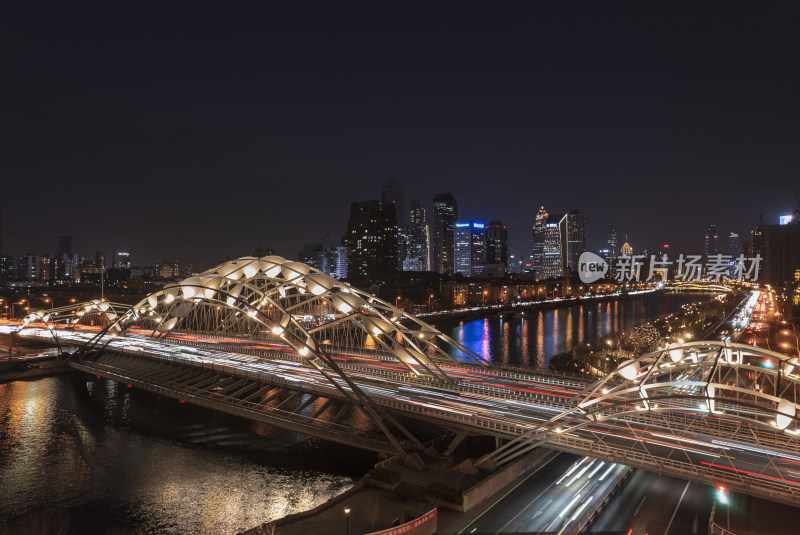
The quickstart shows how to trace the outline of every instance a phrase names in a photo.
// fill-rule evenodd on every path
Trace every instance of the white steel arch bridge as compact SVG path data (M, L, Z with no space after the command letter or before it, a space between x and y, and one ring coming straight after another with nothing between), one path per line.
M164 395L270 423L303 433L379 451L402 453L423 447L397 416L426 420L458 433L451 449L468 434L489 434L509 441L479 461L479 466L493 468L539 446L580 453L711 484L724 483L735 490L793 504L800 503L800 478L794 476L800 457L798 359L749 346L719 341L701 341L671 346L627 362L601 381L487 364L484 359L431 326L384 301L300 263L272 256L228 261L195 277L169 284L132 306L98 301L29 314L18 335L80 348L70 359L74 368ZM356 407L373 421L379 436L355 427L346 415Z

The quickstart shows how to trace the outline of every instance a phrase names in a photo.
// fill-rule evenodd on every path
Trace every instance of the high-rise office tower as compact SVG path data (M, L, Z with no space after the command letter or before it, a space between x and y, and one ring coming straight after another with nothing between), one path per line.
M757 280L774 284L785 284L794 282L800 269L800 211L795 211L789 221L783 224L761 226L763 239L763 251L762 255L763 261L761 274ZM754 246L756 241L754 236Z
M48 281L52 280L55 276L52 259L49 254L44 253L44 254L39 255L39 279L43 281Z
M544 224L542 264L542 279L548 279L562 276L563 272L562 255L561 251L562 247L559 225L559 221L563 218L563 214L553 214L548 217Z
M448 192L434 195L432 212L431 247L430 255L432 260L432 269L442 274L454 274L453 256L454 250L454 227L458 214L457 203L452 193Z
M545 227L548 217L548 213L542 205L536 216L533 228L533 242L531 261L532 268L537 278L544 278L544 245Z
M732 259L737 259L742 253L742 245L740 237L737 233L731 232L728 239L728 254L732 256Z
M578 271L578 263L580 256L585 250L585 223L583 215L578 210L574 209L563 215L559 221L559 229L561 242L562 269L564 274Z
M405 228L406 219L406 215L403 190L401 183L396 179L389 179L382 184L381 205L384 211L389 204L394 204L395 213L397 220L397 224L399 229Z
M384 209L379 201L375 200L351 203L347 240L348 256L348 278L355 280L367 278L375 280L385 280L396 273L398 263L397 258L398 250L397 246L398 234L394 203L388 203Z
M66 256L70 256L73 254L72 247L72 236L66 236L62 235L57 237L57 256L61 257Z
M409 216L409 220L406 233L408 242L406 249L406 259L412 260L408 263L404 264L410 267L419 267L424 271L430 270L429 251L429 231L426 210L422 202L418 200L411 201Z
M406 230L406 214L403 191L401 183L396 179L389 179L382 184L381 205L385 211L390 204L394 205L394 210L398 232L397 248L398 270L403 270L403 261L407 255L408 238Z
M347 247L343 246L339 246L334 249L334 264L335 268L330 275L340 280L347 277Z
M454 271L468 277L473 275L473 266L486 263L485 244L485 224L480 222L455 223L454 238Z
M713 222L708 225L705 237L705 241L706 255L708 256L720 254L719 253L718 237L716 225Z
M612 257L618 255L618 245L617 230L615 225L611 224L608 227L608 232L607 243L609 252Z
M490 222L486 227L485 231L486 253L486 264L503 264L503 272L508 273L509 269L508 233L506 227L499 221L495 220Z
M37 254L29 253L20 257L17 271L19 279L23 280L32 281L39 279L39 259Z

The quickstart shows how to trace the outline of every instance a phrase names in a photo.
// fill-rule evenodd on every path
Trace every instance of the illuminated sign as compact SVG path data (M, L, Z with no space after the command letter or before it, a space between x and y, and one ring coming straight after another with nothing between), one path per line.
M483 229L486 226L482 223L475 222L472 224L473 228Z
M780 226L781 225L786 225L792 222L792 215L783 215L779 217Z
M470 223L456 223L455 227L456 226L458 228L463 228L471 226L468 224Z

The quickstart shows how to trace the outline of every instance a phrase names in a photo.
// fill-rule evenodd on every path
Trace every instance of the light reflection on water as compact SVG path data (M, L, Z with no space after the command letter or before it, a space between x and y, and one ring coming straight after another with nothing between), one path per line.
M586 343L594 345L602 342L603 338L612 332L629 329L638 324L651 321L659 317L678 311L682 305L708 299L709 295L673 294L648 294L621 300L583 304L553 310L517 312L465 322L448 330L442 326L443 331L468 348L494 362L535 367L548 365L550 356L571 349L575 344Z
M90 389L80 381L61 376L26 382L0 383L0 522L47 509L68 513L76 533L103 533L110 527L137 526L151 533L233 533L292 513L310 509L351 487L356 476L366 471L375 460L372 455L315 442L304 443L305 451L290 451L297 447L297 435L257 424L248 430L247 423L211 411L185 406L178 408L164 406L168 402L108 381L89 381ZM334 451L330 461L320 460L331 447ZM350 467L341 458L358 455Z

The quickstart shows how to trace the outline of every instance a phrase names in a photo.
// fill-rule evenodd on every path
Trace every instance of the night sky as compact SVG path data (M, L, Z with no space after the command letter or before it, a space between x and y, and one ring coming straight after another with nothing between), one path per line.
M134 265L167 258L211 266L226 255L243 256L260 244L294 259L305 242L319 242L326 232L336 245L345 230L350 201L377 198L388 176L402 181L407 201L450 190L457 197L460 219L501 219L508 227L512 251L529 255L532 221L539 204L556 213L578 207L586 216L588 248L602 247L609 222L637 248L668 243L685 253L702 250L706 224L716 221L721 239L732 230L744 234L757 224L760 212L769 223L796 207L794 192L800 190L800 11L789 1L775 8L755 1L738 8L728 3L496 2L276 3L188 2L182 7L133 2L72 6L77 3L7 2L0 13L1 64L0 169L4 218L4 253L55 252L57 234L72 234L76 252L92 257L96 249L131 250Z

